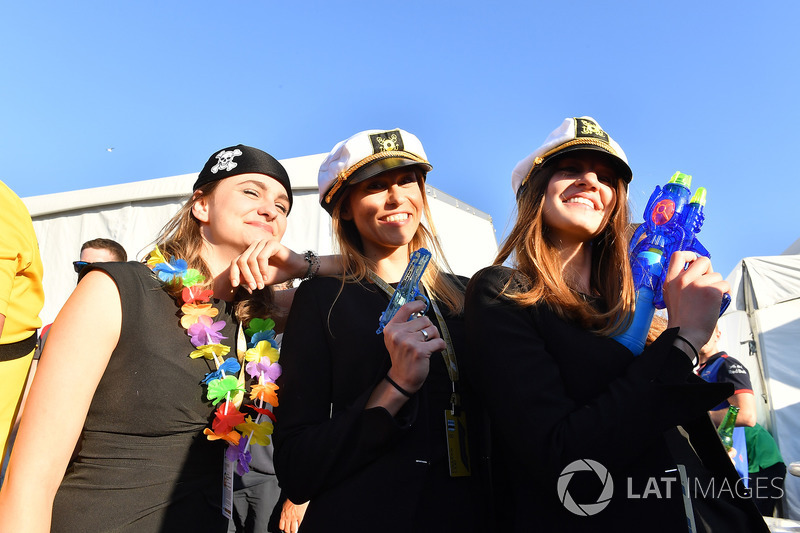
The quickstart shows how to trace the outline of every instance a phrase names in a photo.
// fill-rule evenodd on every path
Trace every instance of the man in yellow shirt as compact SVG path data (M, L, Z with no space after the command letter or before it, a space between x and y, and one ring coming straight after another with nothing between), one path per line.
M16 416L23 389L36 345L37 337L36 333L41 324L39 317L44 301L42 278L43 269L36 237L29 212L19 197L0 180L0 442L4 451L0 457L5 458L8 437Z

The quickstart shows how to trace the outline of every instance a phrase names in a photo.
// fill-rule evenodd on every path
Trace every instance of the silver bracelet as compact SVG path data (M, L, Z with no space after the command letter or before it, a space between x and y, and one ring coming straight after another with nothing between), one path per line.
M319 271L321 264L319 257L315 252L311 250L304 251L304 259L308 264L308 268L303 280L311 279L315 277Z

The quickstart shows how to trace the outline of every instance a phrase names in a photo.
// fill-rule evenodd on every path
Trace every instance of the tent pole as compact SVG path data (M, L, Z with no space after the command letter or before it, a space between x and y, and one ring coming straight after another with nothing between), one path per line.
M771 399L771 395L768 387L767 378L768 372L766 368L766 362L763 356L762 346L763 344L760 323L756 315L758 310L754 291L746 262L743 258L742 263L742 279L744 291L745 306L745 310L750 328L752 339L749 346L751 355L755 355L759 372L759 378L761 382L763 399L767 404L767 411L769 419L769 425L768 430L772 435L777 436L776 425Z

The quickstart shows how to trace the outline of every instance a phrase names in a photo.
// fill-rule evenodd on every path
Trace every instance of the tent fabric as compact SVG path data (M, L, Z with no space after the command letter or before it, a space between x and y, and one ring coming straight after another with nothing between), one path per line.
M759 423L769 430L775 438L786 463L800 460L800 385L800 367L798 353L800 334L800 255L744 258L727 278L732 290L732 304L720 320L722 348L743 363L749 369L756 396ZM788 474L785 486L784 515L795 520L800 519L800 479Z
M800 298L800 255L795 256L787 256L748 258L745 263L756 300L756 308L765 309L774 305Z
M152 241L166 223L189 198L197 173L31 197L23 199L32 216L44 265L45 304L40 316L45 324L52 322L76 284L77 278L70 263L78 259L81 243L100 237L113 239L123 245L131 260L140 260L152 247ZM497 253L497 243L491 217L434 187L435 175L430 173L426 193L444 252L454 272L466 276L491 263ZM283 243L295 251L311 249L321 254L332 254L331 218L318 204L317 175L319 165L326 153L281 160L291 177L294 199L293 208Z
M192 173L178 176L146 180L94 188L24 198L25 203L33 217L64 213L75 210L82 210L124 203L129 201L144 202L150 200L156 200L180 198L188 198L198 174ZM308 156L280 160L291 177L293 191L300 190L317 190L316 176L318 167L327 154L317 154Z

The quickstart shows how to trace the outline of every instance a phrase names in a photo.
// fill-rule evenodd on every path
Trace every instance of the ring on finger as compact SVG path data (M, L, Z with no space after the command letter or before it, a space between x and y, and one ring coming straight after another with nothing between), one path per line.
M429 340L429 335L425 329L420 330L423 336L423 341L426 342Z

